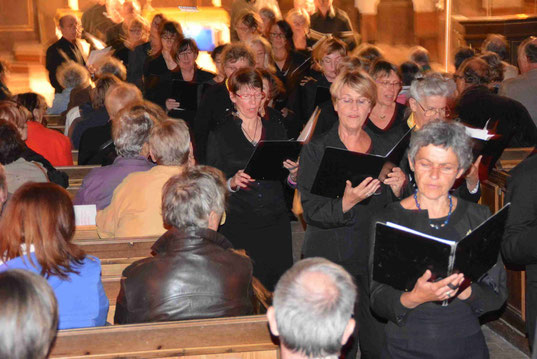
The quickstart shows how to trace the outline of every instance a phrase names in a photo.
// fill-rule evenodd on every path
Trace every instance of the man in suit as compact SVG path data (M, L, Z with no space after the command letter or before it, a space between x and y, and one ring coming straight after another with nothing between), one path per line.
M356 287L350 274L340 266L326 259L317 257L305 259L298 262L281 277L276 286L274 294L273 305L267 310L267 316L271 333L280 338L281 358L286 359L328 358L335 358L339 356L341 347L346 343L353 331L356 323L352 316L356 295Z
M46 67L49 73L49 81L54 88L56 93L60 93L63 89L56 77L57 68L66 61L74 61L85 66L85 60L79 47L78 40L80 37L82 28L81 28L79 20L73 15L65 15L59 19L59 28L63 36L46 50Z
M535 336L535 327L537 320L537 192L534 187L537 180L537 156L534 155L521 163L512 171L508 184L506 202L511 202L510 213L506 224L502 246L502 252L506 262L526 266L526 298L525 302L526 310L526 327L530 344Z
M530 114L533 121L537 124L537 38L532 36L522 42L518 49L518 62L521 73L519 76L504 81L500 89L499 94L511 98L520 102L524 105Z

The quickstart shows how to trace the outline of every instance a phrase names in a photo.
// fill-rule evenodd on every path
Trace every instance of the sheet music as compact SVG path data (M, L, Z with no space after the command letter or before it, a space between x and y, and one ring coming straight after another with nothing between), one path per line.
M75 226L96 226L96 216L97 212L96 205L92 203L92 205L74 205L75 219Z

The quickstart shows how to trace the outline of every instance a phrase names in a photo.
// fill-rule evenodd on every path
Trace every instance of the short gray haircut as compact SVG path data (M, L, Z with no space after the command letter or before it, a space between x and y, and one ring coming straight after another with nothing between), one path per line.
M143 108L143 105L135 105L125 109L119 113L116 117L112 119L112 136L116 149L118 155L127 158L133 158L139 156L145 143L147 143L151 129L157 121L150 113Z
M184 165L187 163L190 152L190 137L188 125L183 120L175 119L165 119L153 127L150 133L149 142L149 146L152 154L159 165Z
M89 85L89 81L90 77L88 70L83 66L73 61L67 61L59 67L57 72L56 77L58 81L63 88L69 88L84 87Z
M162 199L162 212L164 224L178 228L207 228L208 224L209 216L212 211L219 215L224 214L227 193L226 182L224 174L219 170L215 168L207 166L196 166L185 171L184 173L174 176L167 181L163 188Z
M100 65L97 76L99 77L106 74L110 74L115 76L121 80L126 82L127 71L125 66L122 61L114 57L109 57Z
M423 100L426 97L433 96L452 97L455 92L456 86L453 80L444 76L440 73L432 72L420 78L416 78L412 83L410 89L410 97L419 102Z
M282 276L276 286L273 301L277 327L282 343L291 350L310 357L324 357L340 353L342 338L347 325L352 316L357 294L355 285L351 276L342 267L323 258L310 258L299 261ZM329 280L321 284L308 282L308 274L314 273L323 275Z
M424 126L419 130L413 132L410 142L409 149L409 159L414 164L416 155L421 148L430 145L441 147L447 149L451 148L457 157L459 169L467 170L472 162L472 145L470 136L466 132L464 125L457 122L437 120L434 120Z

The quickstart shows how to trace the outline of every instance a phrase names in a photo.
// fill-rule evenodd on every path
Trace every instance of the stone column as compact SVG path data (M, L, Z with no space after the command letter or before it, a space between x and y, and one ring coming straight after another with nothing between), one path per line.
M392 45L411 45L415 44L414 33L414 12L412 0L380 0L377 10L377 42Z

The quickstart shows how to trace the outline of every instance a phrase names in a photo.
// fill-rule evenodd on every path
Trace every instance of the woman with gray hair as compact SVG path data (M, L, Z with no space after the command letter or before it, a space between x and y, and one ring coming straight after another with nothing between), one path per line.
M412 111L407 120L407 125L411 128L418 130L433 120L439 120L443 121L450 117L450 110L448 104L454 95L456 86L453 80L439 73L432 72L426 75L413 81L410 88L410 94L409 105ZM479 183L479 175L478 170L481 157L479 157L471 167L468 173L463 177L465 182L457 188L457 196L473 202L477 202L481 195ZM401 166L404 172L410 173L411 177L409 183L410 186L415 188L415 182L405 157Z
M423 358L427 357L442 358L489 358L488 351L480 326L478 318L487 312L499 309L507 299L506 275L500 256L495 266L477 282L470 283L461 272L437 281L431 281L431 271L427 270L416 282L412 292L402 292L388 285L372 281L371 292L371 308L380 316L388 320L385 330L386 335L382 358ZM489 208L452 196L449 192L455 180L461 176L471 164L471 141L463 126L457 123L441 121L433 121L413 133L408 157L416 178L417 188L414 194L397 203L393 203L378 214L372 223L389 221L437 237L458 241L490 216ZM440 306L437 302L450 300L449 306ZM371 244L374 240L371 234Z
M63 89L61 93L56 93L51 107L47 110L47 114L54 115L58 115L67 110L70 99L71 92L76 88L85 88L89 86L90 80L90 75L88 70L82 65L73 61L65 63L59 67L56 77Z
M155 165L149 161L148 139L151 129L157 121L150 110L144 103L140 102L127 107L112 120L112 137L118 156L111 165L93 169L85 177L80 188L75 197L74 203L78 205L91 204L96 204L98 210L102 210L110 204L114 190L130 173L150 170Z
M162 193L162 218L168 229L152 246L154 256L134 263L123 271L124 278L116 307L115 324L125 324L141 322L180 320L245 315L252 313L251 298L252 265L249 258L234 251L231 243L217 231L224 213L227 191L225 178L222 172L212 167L204 166L191 168L182 174L171 177L165 184Z

